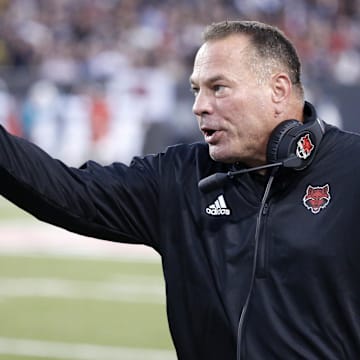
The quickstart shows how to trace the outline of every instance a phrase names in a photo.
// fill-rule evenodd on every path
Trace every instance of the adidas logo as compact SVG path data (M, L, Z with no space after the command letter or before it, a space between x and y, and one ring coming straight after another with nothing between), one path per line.
M215 216L224 215L230 215L230 210L227 206L223 195L219 195L218 197L213 204L210 204L206 209L206 213L209 215Z

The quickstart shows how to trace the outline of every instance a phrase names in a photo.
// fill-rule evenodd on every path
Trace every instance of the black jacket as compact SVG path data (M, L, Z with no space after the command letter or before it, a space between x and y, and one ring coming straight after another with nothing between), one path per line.
M243 324L241 350L243 360L300 359L354 360L360 357L360 229L358 225L360 209L360 142L359 136L328 126L313 164L302 171L280 171L275 177L267 202L259 216L260 203L266 181L261 176L248 174L227 182L222 187L203 194L198 187L199 180L215 172L229 170L229 166L210 160L206 144L180 145L168 148L164 153L134 159L129 167L119 163L104 167L89 161L81 169L70 168L52 158L33 145L0 129L0 191L4 196L42 220L82 234L114 241L146 244L157 250L161 256L166 284L168 320L179 359L235 360L240 316L250 288L254 255L254 241L257 221L259 235L256 269L250 301Z

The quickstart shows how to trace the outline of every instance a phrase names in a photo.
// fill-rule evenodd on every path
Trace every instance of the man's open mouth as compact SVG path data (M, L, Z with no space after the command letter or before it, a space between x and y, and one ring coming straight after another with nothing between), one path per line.
M215 130L205 129L207 130L203 130L203 132L205 136L206 137L210 137L217 131Z

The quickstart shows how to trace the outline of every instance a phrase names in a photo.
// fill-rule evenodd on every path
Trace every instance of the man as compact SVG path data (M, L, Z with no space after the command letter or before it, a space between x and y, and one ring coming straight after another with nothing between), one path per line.
M304 102L299 62L295 49L283 34L275 28L260 23L235 21L214 24L205 31L204 42L197 53L191 78L191 86L195 96L193 111L196 115L206 143L170 147L164 153L134 159L129 167L119 163L103 167L90 161L79 169L69 168L32 145L1 130L0 135L0 187L3 195L40 219L78 233L109 240L150 245L161 254L166 286L168 319L171 333L179 359L267 359L356 359L360 352L360 264L357 257L360 252L360 228L357 224L357 215L360 211L359 198L360 141L357 135L345 133L319 120L312 105ZM213 181L207 177L220 173Z

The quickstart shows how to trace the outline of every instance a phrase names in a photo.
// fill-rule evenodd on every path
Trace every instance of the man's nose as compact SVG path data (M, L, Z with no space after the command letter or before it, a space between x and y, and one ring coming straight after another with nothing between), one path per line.
M212 113L213 109L212 103L210 98L205 92L199 91L195 98L192 110L195 115L200 116L205 115L203 114L208 114Z

